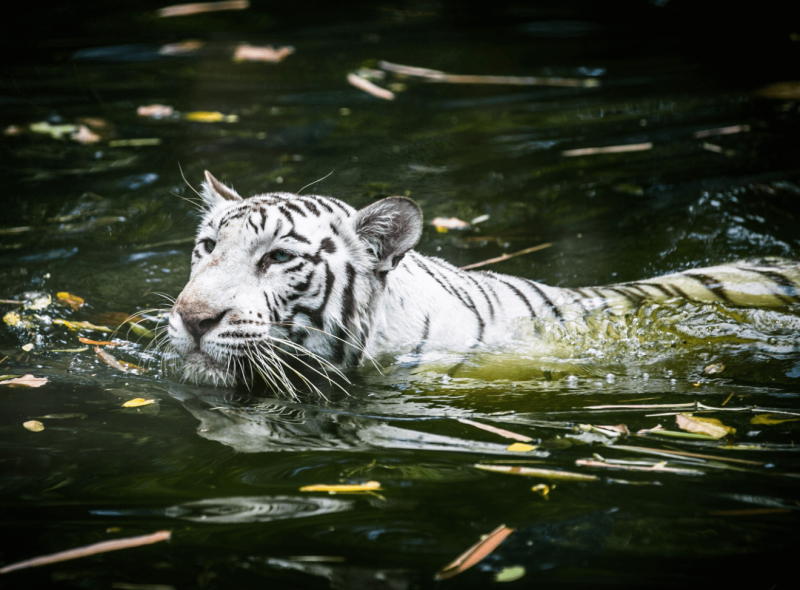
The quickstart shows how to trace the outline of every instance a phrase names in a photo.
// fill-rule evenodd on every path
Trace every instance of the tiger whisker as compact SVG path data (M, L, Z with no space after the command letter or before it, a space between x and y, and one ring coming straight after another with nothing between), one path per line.
M304 186L298 191L295 193L299 196L302 191L309 187L326 179L330 176L335 172L335 169L329 173L325 176Z
M335 386L342 390L345 394L349 395L349 393L345 388L330 377L325 369L325 365L348 383L351 384L348 378L343 374L337 368L321 358L295 343L272 338L271 340L291 345L306 353L320 364L320 371L304 361L298 356L285 351L284 352L291 355L291 357L325 379L330 385ZM327 399L323 394L323 398Z

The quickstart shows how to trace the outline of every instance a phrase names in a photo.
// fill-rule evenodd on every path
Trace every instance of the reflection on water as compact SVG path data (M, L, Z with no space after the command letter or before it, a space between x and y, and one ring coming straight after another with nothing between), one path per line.
M215 499L206 499L199 501L180 504L166 509L165 514L172 518L214 524L269 522L275 520L310 517L350 510L353 508L352 502L336 499L305 497L262 497L248 496L246 497L230 497Z

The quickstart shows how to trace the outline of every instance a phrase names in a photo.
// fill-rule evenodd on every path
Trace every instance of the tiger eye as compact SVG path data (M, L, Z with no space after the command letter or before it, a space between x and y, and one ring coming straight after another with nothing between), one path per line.
M201 243L208 254L212 253L215 248L216 244L217 243L213 240L209 239L205 239L201 241Z
M294 255L284 250L275 250L268 255L274 261L280 263L286 262L294 258Z

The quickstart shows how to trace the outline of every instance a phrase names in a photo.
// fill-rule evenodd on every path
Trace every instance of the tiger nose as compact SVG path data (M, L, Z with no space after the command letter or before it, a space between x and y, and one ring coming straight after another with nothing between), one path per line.
M194 312L190 310L181 310L179 313L186 328L199 346L202 336L218 326L223 318L229 310L225 310L220 313L213 311L205 311Z

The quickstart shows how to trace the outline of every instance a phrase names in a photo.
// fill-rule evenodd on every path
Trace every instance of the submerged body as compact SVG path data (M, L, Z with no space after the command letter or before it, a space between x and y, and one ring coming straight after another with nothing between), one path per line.
M677 297L700 301L718 301L735 306L776 307L800 303L800 264L791 262L740 263L678 273L653 279L596 288L570 289L551 287L522 278L490 272L465 271L436 258L426 257L412 250L421 235L422 213L413 201L399 197L386 198L358 211L330 197L272 193L244 199L207 173L202 193L208 207L193 251L191 279L174 304L169 321L169 339L184 360L185 379L229 385L259 375L274 388L293 390L288 375L335 372L381 354L440 349L455 351L506 341L519 318L532 318L578 328L587 315L598 311L621 312L645 300Z

